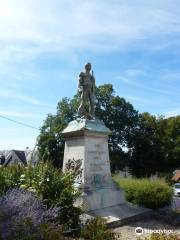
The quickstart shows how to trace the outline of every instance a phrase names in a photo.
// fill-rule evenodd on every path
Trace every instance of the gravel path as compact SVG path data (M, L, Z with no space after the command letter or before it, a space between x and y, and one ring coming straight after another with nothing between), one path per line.
M140 236L139 236L135 233L135 229L138 227L140 227L144 229L157 230L171 230L178 235L178 239L180 240L180 226L178 227L173 227L170 225L163 223L163 221L155 220L157 219L149 218L151 219L146 219L133 223L123 226L116 228L113 231L118 234L117 235L121 234L122 235L118 238L121 240L137 240L138 237L142 237L140 238L143 239L151 234L145 233L144 233Z

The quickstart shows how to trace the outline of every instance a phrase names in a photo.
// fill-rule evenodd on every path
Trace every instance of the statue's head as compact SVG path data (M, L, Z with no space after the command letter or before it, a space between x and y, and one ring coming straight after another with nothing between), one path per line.
M85 63L85 69L86 71L90 71L91 69L91 63L87 63L86 65Z

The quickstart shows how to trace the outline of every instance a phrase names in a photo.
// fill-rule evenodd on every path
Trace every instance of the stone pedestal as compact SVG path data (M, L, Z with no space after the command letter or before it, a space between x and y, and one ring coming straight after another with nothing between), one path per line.
M102 121L96 120L78 119L69 123L66 129L62 132L65 138L65 146L63 167L63 171L74 171L78 172L78 176L75 182L76 186L80 188L82 192L82 196L79 200L78 205L83 204L88 211L109 207L124 203L124 198L123 191L117 187L117 185L113 182L111 177L109 157L108 142L108 135L110 134L110 130L106 127Z

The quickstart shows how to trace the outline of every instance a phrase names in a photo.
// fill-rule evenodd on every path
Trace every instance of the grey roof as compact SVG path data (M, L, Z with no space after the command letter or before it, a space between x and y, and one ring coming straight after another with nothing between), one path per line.
M18 157L17 155L18 159L19 159L19 157L22 159L25 159L23 158L25 157L21 155L23 154L19 154L23 157L21 157L19 155L17 152L24 152L25 154L25 156L27 164L32 163L30 164L35 164L39 161L39 157L37 149L32 149L34 150L27 149L29 150L25 149L27 150L22 151L24 150L0 150L0 156L3 155L4 155L7 160L8 156L11 152L12 151L13 151L17 153ZM23 160L22 161L20 160L18 161L20 161L22 162Z
M27 163L25 153L24 151L15 150L11 150L8 154L7 156L6 154L6 159L4 165L8 165L10 163L14 161L18 161L19 163L23 163L25 166Z

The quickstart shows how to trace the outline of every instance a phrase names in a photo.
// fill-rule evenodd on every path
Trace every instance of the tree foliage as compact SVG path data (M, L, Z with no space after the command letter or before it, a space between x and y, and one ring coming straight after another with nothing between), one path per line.
M111 84L105 84L107 85L99 86L96 90L97 101L96 108L96 114L97 118L103 120L105 124L112 132L112 134L109 139L110 152L111 160L111 164L112 170L119 169L120 165L122 167L127 164L128 157L128 153L123 150L127 148L127 143L131 137L133 130L132 130L136 125L137 120L138 122L138 113L129 102L126 102L125 99L115 95L113 88ZM77 117L77 110L79 102L79 96L75 95L73 99L69 99L65 98L57 104L57 115L48 115L41 129L41 132L38 138L38 144L40 156L43 160L47 160L52 161L54 165L58 167L62 167L62 163L64 147L64 141L61 132L67 125L71 121Z
M115 94L112 84L106 84L96 88L96 117L104 121L105 124L112 132L109 138L110 161L112 171L123 169L126 165L131 169L132 174L138 177L143 176L148 176L157 172L168 172L180 166L180 116L168 118L156 117L148 113L140 113L134 108L132 104L128 102L123 98ZM77 117L77 111L80 100L79 95L75 95L72 99L64 98L57 104L57 113L54 115L48 115L42 127L38 140L38 146L41 159L51 161L56 167L62 167L64 145L64 141L61 132L67 125L71 121Z
M137 127L134 133L134 135L131 139L129 148L130 152L129 166L132 171L133 175L138 177L145 176L149 176L157 172L165 172L163 173L171 172L176 168L180 167L180 116L168 118L164 118L161 116L157 117L153 116L148 113L139 114L139 119Z
M62 101L59 102L57 106L57 114L55 115L49 114L44 122L43 126L41 128L40 134L38 138L38 147L40 158L44 161L49 161L53 163L56 167L62 167L62 163L64 147L64 140L61 133L62 131L67 125L70 121L72 121L75 116L76 110L76 105L77 107L76 101L77 97L73 97L75 98L71 100L67 98L63 98Z
M136 128L138 121L138 113L129 102L128 103L125 99L115 95L112 85L109 84L101 86L97 89L97 99L96 116L103 120L106 126L110 129L112 133L109 137L109 144L111 164L111 168L113 171L117 170L126 166L129 158L129 153L127 149L129 142L133 135L134 129Z
M159 139L161 142L161 149L164 161L165 168L168 169L172 170L176 168L180 167L180 116L175 116L177 117L172 117L165 119L161 119L161 121L159 123L158 129Z

